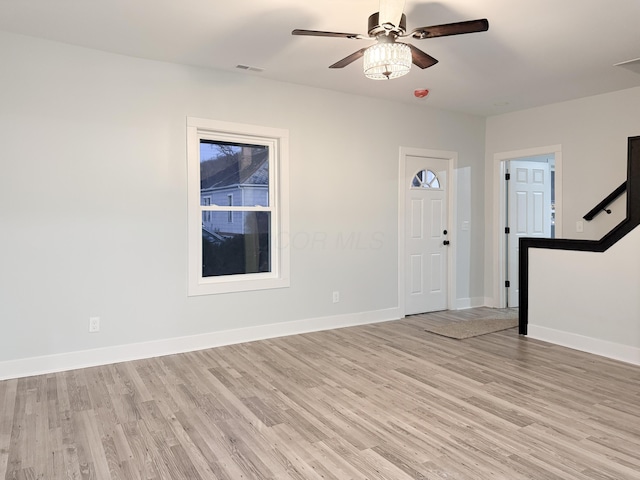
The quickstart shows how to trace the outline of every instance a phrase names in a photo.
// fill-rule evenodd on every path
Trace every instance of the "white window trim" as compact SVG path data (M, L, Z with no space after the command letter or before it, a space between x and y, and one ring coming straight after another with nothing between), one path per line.
M289 171L288 130L191 117L187 117L187 161L188 201L188 295L193 296L289 287L290 283L290 257L289 244L285 241L285 235L289 230ZM271 272L245 274L214 277L202 277L202 211L215 210L215 206L202 208L200 196L200 138L205 138L243 143L268 145L270 150L269 179L269 199L272 218L271 245ZM231 207L232 210L264 210L264 207ZM218 206L226 210L231 209L227 206Z

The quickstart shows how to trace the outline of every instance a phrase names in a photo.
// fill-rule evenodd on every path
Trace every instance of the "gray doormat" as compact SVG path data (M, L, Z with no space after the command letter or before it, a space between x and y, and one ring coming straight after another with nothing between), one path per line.
M473 320L461 321L438 326L427 326L424 330L429 332L455 339L464 339L474 337L508 329L518 326L518 318L489 318Z

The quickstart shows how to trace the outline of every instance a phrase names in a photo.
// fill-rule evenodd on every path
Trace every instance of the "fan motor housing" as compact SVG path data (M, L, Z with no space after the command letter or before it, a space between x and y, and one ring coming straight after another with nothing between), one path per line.
M394 32L398 35L404 34L406 30L406 15L403 13L401 17L400 24L399 26L395 26L391 29L384 27L386 26L379 25L379 11L369 16L368 21L368 32L369 36L374 37L381 33Z

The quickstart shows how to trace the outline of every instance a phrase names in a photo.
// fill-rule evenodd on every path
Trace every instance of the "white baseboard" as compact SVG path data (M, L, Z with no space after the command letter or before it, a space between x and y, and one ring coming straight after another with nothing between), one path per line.
M455 309L458 310L462 310L472 308L471 303L471 299L469 298L459 298L461 299L456 299L455 304Z
M51 355L0 362L0 380L37 375L154 357L199 350L240 343L325 330L396 320L400 318L399 308L381 310L309 319L243 328L153 341Z
M501 308L499 299L495 299L492 297L484 297L482 306L485 306L493 308Z
M483 297L475 297L473 298L464 298L456 299L455 304L455 310L461 310L479 307L487 306L486 299Z
M573 349L598 355L636 365L640 365L640 348L620 344L581 335L529 324L528 327L528 337L567 347Z

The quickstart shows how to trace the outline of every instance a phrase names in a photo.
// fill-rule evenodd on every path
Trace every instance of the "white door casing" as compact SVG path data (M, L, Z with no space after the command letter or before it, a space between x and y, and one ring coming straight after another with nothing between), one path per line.
M403 315L448 309L451 303L452 287L452 254L453 240L451 206L451 197L453 193L453 166L457 155L453 152L447 152L401 148L400 162L399 209L399 303ZM451 242L446 246L445 241Z
M551 186L550 165L545 162L518 160L511 160L509 167L510 179L507 183L508 191L508 200L507 204L509 233L507 237L507 277L510 284L508 291L508 306L512 308L519 305L519 237L551 237Z

